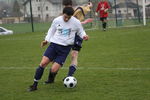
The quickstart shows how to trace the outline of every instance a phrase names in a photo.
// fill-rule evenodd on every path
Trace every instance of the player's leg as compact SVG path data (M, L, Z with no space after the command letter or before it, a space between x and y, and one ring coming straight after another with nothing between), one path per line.
M103 30L106 31L107 22L107 18L105 16L103 19Z
M104 31L106 31L107 23L107 18L105 16L104 21Z
M102 22L102 28L104 31L105 27L104 18L102 17L100 17L100 21Z
M43 57L42 58L42 59L38 68L36 69L34 77L34 81L33 86L32 84L29 88L29 91L32 91L37 90L38 81L40 80L43 74L45 68L52 60L53 62L53 60L55 56L54 44L50 43L52 44L50 45L49 46L45 52Z
M49 74L48 79L49 80L45 81L45 85L46 84L54 83L55 78L57 74L57 73L61 67L61 65L55 62L54 62L51 68Z
M103 17L100 17L100 21L102 22L102 29L104 29L104 22L103 24L104 20Z
M43 74L45 68L48 64L50 61L48 57L44 56L43 56L40 64L38 68L36 69L34 77L34 81L32 85L29 87L29 91L32 91L37 90L38 81L40 80Z
M74 72L75 73L78 62L78 53L80 52L76 50L72 50L71 53L71 63L69 67L69 70L67 76L73 76Z
M78 55L79 51L77 50L72 50L71 53L71 64L73 65L77 65L78 64L78 60L77 62L78 59Z
M71 54L71 65L69 66L69 70L67 76L73 76L74 72L75 73L78 62L78 54L82 47L82 44L83 40L77 35L76 34L75 39L74 46L73 46Z

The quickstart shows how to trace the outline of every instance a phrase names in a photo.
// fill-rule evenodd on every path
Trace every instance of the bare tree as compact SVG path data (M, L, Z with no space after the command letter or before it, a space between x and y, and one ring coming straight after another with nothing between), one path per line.
M41 18L42 16L41 20L44 21L44 9L46 2L47 1L49 0L41 0L40 3L40 8L41 8L40 10L41 14Z
M12 8L13 12L13 15L14 17L18 17L20 20L20 18L22 15L22 13L21 13L19 4L17 0L14 1L13 10Z

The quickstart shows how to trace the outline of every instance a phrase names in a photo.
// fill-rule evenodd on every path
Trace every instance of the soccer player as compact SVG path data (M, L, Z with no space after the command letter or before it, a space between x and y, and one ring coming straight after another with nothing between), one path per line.
M53 83L54 81L55 76L61 67L64 63L69 53L71 48L74 43L75 33L77 33L82 39L87 40L88 40L88 35L86 35L85 31L84 31L82 26L79 20L72 16L74 12L73 8L71 7L65 7L63 10L63 15L58 17L54 19L46 37L45 36L45 40L41 42L41 45L42 47L50 43L49 47L48 47L43 56L41 62L39 66L36 70L34 77L34 83L29 87L29 91L33 91L37 90L38 81L40 80L43 74L45 67L51 62L53 62L50 72L49 77L49 82Z
M83 39L81 38L80 37L78 34L76 34L74 44L72 48L71 55L71 65L70 63L69 70L67 76L73 76L74 72L75 73L78 61L77 62L78 58L78 54L81 48L82 43ZM82 6L76 9L73 15L74 16L77 18L79 18L80 21L83 21L85 16L85 14L87 14L90 10L91 6L92 8L92 3L87 4L89 5ZM72 7L72 0L63 0L63 3L64 7ZM48 80L44 82L46 83L44 84L48 84L52 82L49 80L51 80L50 76L51 76L49 72Z
M107 21L108 13L109 7L110 9L109 3L105 0L101 0L98 4L95 15L98 16L97 12L98 13L99 12L100 21L102 21L102 26L104 31L106 31Z
M69 67L69 70L67 76L73 76L73 75L75 72L77 67L78 61L78 54L82 47L82 39L76 34L74 45L72 48L71 55L71 63ZM92 5L92 4L93 3L89 2L90 3L83 6L80 6L76 8L74 13L73 16L74 16L78 19L79 19L82 24L87 24L85 22L87 21L84 21L85 17L86 14L91 11ZM64 0L63 3L64 6L72 6L71 1L72 0Z
M77 67L78 61L78 54L82 47L82 39L76 34L74 45L72 48L71 55L71 63L69 67L69 70L67 76L73 76L73 75L75 72ZM82 24L86 24L86 20L84 21L86 13L87 15L89 11L90 12L92 7L92 3L90 1L89 4L83 5L85 6L80 6L76 8L74 13L73 16L74 16L78 19L79 19ZM69 4L68 2L68 5L63 4L65 5L63 6L68 6Z

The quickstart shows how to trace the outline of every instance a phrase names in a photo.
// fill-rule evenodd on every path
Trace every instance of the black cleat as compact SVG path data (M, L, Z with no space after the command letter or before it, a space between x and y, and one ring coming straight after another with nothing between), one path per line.
M61 80L64 81L66 77L65 77Z
M37 90L37 86L31 85L31 87L30 85L28 90L29 92Z
M54 83L54 80L48 80L43 83L48 84Z

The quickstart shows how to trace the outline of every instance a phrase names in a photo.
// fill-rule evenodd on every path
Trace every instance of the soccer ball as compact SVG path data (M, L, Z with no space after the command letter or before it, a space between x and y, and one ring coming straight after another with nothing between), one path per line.
M63 83L65 87L70 88L74 88L76 86L77 82L76 78L72 76L69 76L65 78Z

